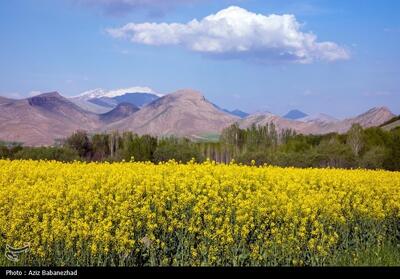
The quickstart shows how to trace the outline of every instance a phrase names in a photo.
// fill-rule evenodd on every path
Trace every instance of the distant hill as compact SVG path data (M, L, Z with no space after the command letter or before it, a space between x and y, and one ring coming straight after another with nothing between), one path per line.
M381 127L391 124L398 121L399 119L400 121L400 116L396 116L394 117L388 121L382 124Z
M224 111L232 115L242 118L244 118L250 115L251 114L242 111L238 109L231 111L224 109Z
M2 97L0 95L0 104L7 103L13 101L13 100L8 98Z
M102 89L98 89L87 91L77 96L70 98L70 100L82 108L90 111L96 113L105 113L117 107L118 104L125 103L129 103L134 105L139 108L144 106L156 100L162 96L162 95L156 93L151 89L147 87L134 87L130 88L108 91ZM143 90L141 91L134 91L136 90Z
M127 118L109 125L104 129L109 130L132 131L141 134L147 134L160 136L172 135L193 137L204 134L221 132L225 128L239 119L239 118L218 110L213 104L206 100L201 93L187 88L165 96L145 106L137 112Z
M293 120L287 119L271 113L269 112L260 112L250 115L243 119L238 121L239 126L242 128L248 128L253 125L260 126L264 126L273 123L278 130L282 130L289 129L294 130L298 132L305 130L310 124L304 122Z
M153 94L145 93L126 93L126 94L119 96L114 97L112 98L118 102L116 103L129 103L134 105L138 107L142 107L160 98L159 97L159 96Z
M100 115L100 120L104 123L108 124L114 122L115 122L128 117L141 109L132 104L128 103L119 103L116 108L104 114Z
M400 116L395 116L397 117L394 117L388 121L384 123L379 127L381 127L386 130L391 130L400 127Z
M129 103L139 108L144 106L160 98L156 95L147 93L142 93L138 92L140 93L127 93L123 95L114 97L103 97L95 98L87 100L87 101L100 106L113 109L114 108L119 104L124 103Z
M95 103L94 103L84 100L79 99L69 98L70 101L81 108L82 109L91 112L91 113L100 114L108 112L113 109L113 107L107 106L98 105Z
M333 132L344 133L350 129L352 125L357 123L365 128L379 126L384 123L393 118L394 114L386 107L379 108L374 108L358 116L340 121L321 121L317 118L309 121L298 121L305 119L291 120L269 113L260 113L248 116L238 122L242 128L247 128L254 124L257 125L265 125L269 123L274 123L279 130L290 129L303 134L324 134Z
M115 109L118 104L118 102L112 98L106 97L99 97L101 98L96 98L87 100L87 102L89 102L98 106L100 106L109 109Z
M92 130L100 126L101 123L97 115L84 110L56 92L52 92L25 99L2 101L0 104L0 139L7 141L12 141L21 142L27 145L52 145L55 139L62 138L68 136L78 129Z
M283 118L291 120L297 120L308 116L309 115L299 110L295 109L296 110L292 110L287 113L287 114L283 116Z
M328 131L331 130L339 132L345 132L350 129L351 126L356 123L360 124L362 127L366 128L379 126L393 118L395 115L386 107L377 107L373 108L362 114L353 118L349 118L339 122L331 124L331 127L329 127Z
M400 127L400 120L398 120L396 121L391 123L381 127L385 130L388 130L389 131L394 129Z
M242 111L238 109L233 110L231 111L227 109L224 109L213 103L211 104L217 109L221 111L237 117L244 118L250 115L251 114Z
M312 122L324 124L339 122L340 121L336 118L329 115L322 113L318 113L320 114L310 115L303 118L297 119L298 121L307 122Z

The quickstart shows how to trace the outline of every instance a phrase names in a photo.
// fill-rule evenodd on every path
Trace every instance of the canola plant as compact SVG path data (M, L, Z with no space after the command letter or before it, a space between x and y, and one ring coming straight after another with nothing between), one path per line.
M351 251L391 243L395 245L399 244L400 216L400 173L383 171L324 169L308 169L244 166L233 163L226 165L213 162L180 164L173 161L161 164L145 163L65 163L50 161L20 161L0 160L0 246L3 252L5 246L20 247L29 244L30 250L21 258L20 265L81 266L310 266L327 265L338 255Z

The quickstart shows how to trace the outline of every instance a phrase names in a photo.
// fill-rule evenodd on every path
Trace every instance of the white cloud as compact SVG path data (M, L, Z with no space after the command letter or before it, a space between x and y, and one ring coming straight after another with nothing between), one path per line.
M236 58L249 59L261 62L285 62L310 63L316 60L332 61L349 59L350 55L346 49L333 42L318 42L316 35L310 32L306 33L301 31L301 24L297 21L295 16L287 14L281 15L267 15L253 13L239 7L232 6L199 20L195 19L185 24L179 23L130 23L122 27L106 30L110 35L116 38L125 38L130 40L134 43L157 46L168 45L175 45L184 47L189 50L202 53L221 58Z

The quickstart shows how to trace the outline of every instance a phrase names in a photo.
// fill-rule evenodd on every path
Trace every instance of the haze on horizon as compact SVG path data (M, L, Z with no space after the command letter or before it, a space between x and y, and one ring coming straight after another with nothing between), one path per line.
M0 3L1 50L0 55L0 97L21 98L42 92L57 91L66 96L74 96L93 89L117 90L121 88L148 87L160 94L170 93L182 88L193 88L204 93L209 100L227 109L239 109L250 112L267 110L281 115L292 109L299 109L310 114L322 112L338 117L352 116L365 111L372 107L387 106L396 114L400 114L400 52L400 19L397 13L400 7L399 1L347 0L330 1L326 0L219 0L174 0L170 1L150 0L59 0L13 0Z

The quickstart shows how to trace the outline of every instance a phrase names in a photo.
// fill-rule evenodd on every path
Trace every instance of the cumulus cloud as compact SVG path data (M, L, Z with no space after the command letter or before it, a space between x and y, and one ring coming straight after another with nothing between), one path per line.
M187 4L199 0L72 0L77 3L93 7L97 7L109 14L122 14L137 10L144 10L148 11L153 14L161 14L170 8L176 5L181 4Z
M123 38L128 39L135 43L155 46L170 45L180 46L189 50L210 55L216 57L230 59L234 58L247 59L263 62L281 62L310 63L316 60L332 61L349 59L350 55L346 49L333 42L317 42L317 36L310 32L301 32L302 26L293 15L286 14L282 15L270 15L256 14L239 7L232 6L199 20L195 19L185 24L179 23L130 23L118 28L111 28L106 31L115 38Z

